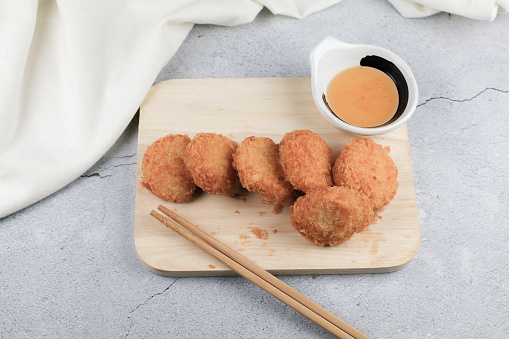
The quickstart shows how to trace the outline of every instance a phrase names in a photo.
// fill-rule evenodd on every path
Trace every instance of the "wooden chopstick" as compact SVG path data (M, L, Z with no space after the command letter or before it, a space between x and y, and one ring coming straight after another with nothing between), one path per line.
M330 332L340 338L370 338L336 316L286 284L259 266L186 220L162 205L157 208L168 216L174 220L170 220L153 210L150 214L168 227L207 252L228 266L237 273L255 284Z

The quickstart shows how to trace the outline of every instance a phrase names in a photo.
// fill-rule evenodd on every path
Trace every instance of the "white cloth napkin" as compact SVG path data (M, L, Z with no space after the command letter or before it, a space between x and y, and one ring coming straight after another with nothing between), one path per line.
M496 17L498 13L506 13L509 8L509 0L455 0L451 1L437 0L388 0L403 16L413 18L423 17L432 15L442 11L466 17L471 19L493 21Z
M264 6L276 13L300 18L329 6L342 0L265 0L261 1L241 0L151 0L110 0L17 0L0 1L0 218L19 210L51 194L77 178L93 165L111 147L127 126L162 67L167 63L195 24L237 25L251 22Z

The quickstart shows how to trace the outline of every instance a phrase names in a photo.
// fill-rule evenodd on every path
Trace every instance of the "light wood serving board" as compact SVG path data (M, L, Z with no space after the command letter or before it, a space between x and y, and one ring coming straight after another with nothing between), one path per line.
M169 80L153 86L141 104L138 141L135 228L135 246L142 261L152 272L167 276L213 276L236 275L233 271L150 216L150 212L161 203L272 273L277 275L375 273L395 271L403 267L413 258L419 246L420 237L415 194L406 126L381 136L371 137L375 142L391 148L390 153L398 168L399 187L396 195L389 205L378 211L377 221L345 243L334 247L315 246L302 237L289 223L289 204L278 214L273 214L271 205L262 204L260 196L241 189L237 198L213 195L199 191L189 203L172 203L158 199L140 185L142 159L147 147L157 139L170 133L194 135L200 132L215 132L229 137L239 143L249 136L263 136L272 138L277 144L285 133L297 129L309 129L319 134L332 148L335 158L349 139L359 136L341 132L331 126L321 116L313 103L309 78L252 78L248 79L203 79ZM265 228L269 237L265 240L258 239L251 231L252 227Z

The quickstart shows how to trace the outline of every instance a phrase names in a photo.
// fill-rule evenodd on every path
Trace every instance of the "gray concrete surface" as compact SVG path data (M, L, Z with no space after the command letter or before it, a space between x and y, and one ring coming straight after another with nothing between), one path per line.
M391 49L404 58L414 71L420 90L419 106L408 127L421 233L421 243L418 253L408 266L394 273L349 275L286 276L281 279L373 338L507 338L509 334L509 183L508 137L509 114L509 15L499 15L494 22L480 22L444 13L423 19L404 19L385 1L346 1L301 20L269 14L265 9L253 23L236 27L196 26L175 56L161 72L157 81L175 78L309 76L308 52L317 41L328 34L353 43L372 43ZM67 187L34 205L0 220L0 338L332 338L324 330L247 281L239 277L197 278L167 278L150 273L138 259L134 245L134 219L137 129L138 121L136 116L119 141L94 167Z

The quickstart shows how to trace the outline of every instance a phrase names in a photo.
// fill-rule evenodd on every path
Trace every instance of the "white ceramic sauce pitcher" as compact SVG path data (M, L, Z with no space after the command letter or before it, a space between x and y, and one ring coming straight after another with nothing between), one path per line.
M326 37L315 46L310 53L311 71L311 84L313 98L318 109L324 118L335 127L341 130L362 135L374 135L386 133L395 129L407 122L416 109L418 97L418 88L413 74L408 65L396 54L384 48L372 45L356 44L349 44L332 37ZM330 82L337 74L346 69L360 65L377 68L389 75L395 83L399 93L399 106L395 115L388 123L375 127L356 127L345 122L336 116L329 107L326 101L325 93Z

